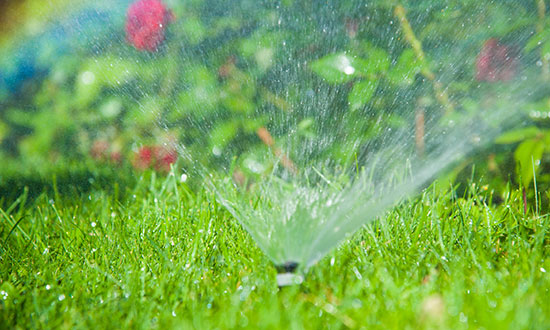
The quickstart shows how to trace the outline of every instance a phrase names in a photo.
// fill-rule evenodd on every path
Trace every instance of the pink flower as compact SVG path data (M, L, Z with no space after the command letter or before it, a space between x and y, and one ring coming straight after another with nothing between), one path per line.
M130 6L127 13L126 30L126 35L128 42L132 44L135 48L139 50L156 51L160 44L164 41L166 25L173 20L173 13L165 7L161 0L138 0Z
M90 154L93 159L99 160L103 160L106 158L107 152L109 148L110 147L108 142L104 140L97 140L95 141L94 141L90 150Z
M98 161L104 162L109 161L116 165L121 165L123 160L122 154L119 148L105 140L99 139L101 140L95 140L92 145L90 149L90 154L92 158Z
M120 151L112 151L110 155L111 162L118 165L122 164L123 159L122 154Z
M497 38L491 38L485 42L476 60L476 80L481 81L495 82L496 81L508 81L512 79L516 72L516 57L508 46L502 45L499 42Z

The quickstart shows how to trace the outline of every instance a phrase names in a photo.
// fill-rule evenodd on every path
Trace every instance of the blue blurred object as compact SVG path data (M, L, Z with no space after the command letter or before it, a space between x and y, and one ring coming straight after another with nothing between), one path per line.
M10 51L3 50L4 55L0 62L0 97L4 97L8 94L17 93L25 81L32 78L37 78L48 73L61 56L75 50L87 47L91 51L100 46L102 39L114 35L105 32L115 27L125 15L114 15L117 11L109 9L105 10L86 9L80 11L77 15L56 24L50 24L42 33L20 42ZM116 33L121 35L125 33Z

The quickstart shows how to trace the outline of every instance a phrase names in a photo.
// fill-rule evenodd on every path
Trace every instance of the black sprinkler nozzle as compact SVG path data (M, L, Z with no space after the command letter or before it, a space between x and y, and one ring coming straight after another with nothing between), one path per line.
M299 265L297 262L293 261L288 261L283 264L279 265L276 265L277 272L280 273L294 273L298 267Z
M288 261L280 265L276 265L277 273L278 271L277 278L277 284L279 288L287 286L301 284L304 278L301 274L296 274L296 270L298 269L299 263L292 261Z

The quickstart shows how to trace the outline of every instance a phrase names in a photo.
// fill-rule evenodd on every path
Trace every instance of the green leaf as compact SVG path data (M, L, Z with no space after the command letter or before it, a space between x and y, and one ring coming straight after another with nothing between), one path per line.
M142 127L151 127L151 124L155 122L159 117L166 103L166 101L162 98L156 97L152 97L145 100L141 103L139 107L135 107L132 111L132 115L128 119L132 121L132 124L136 124Z
M540 130L537 127L531 126L529 127L523 128L504 133L495 140L496 143L501 144L509 144L519 142L528 139L532 138L540 134Z
M0 144L6 135L7 136L9 129L8 125L1 121L0 122Z
M213 129L210 134L211 144L213 147L217 147L221 149L225 148L226 145L235 137L237 133L238 123L232 121L222 123Z
M82 107L82 108L87 106L97 98L102 89L102 85L96 75L93 71L83 71L77 77L75 101L77 106Z
M279 32L271 32L259 31L247 39L243 40L240 46L241 55L245 57L253 57L261 71L265 71L273 65L275 56L278 49L282 47L285 36Z
M532 50L543 43L543 42L548 40L549 35L550 31L546 29L545 29L540 32L536 33L533 37L529 39L524 48L527 52Z
M241 121L240 126L241 124L243 130L246 134L250 134L254 132L259 128L266 125L267 119L268 118L258 117L247 117L245 118L241 118Z
M303 136L307 138L314 138L316 135L314 130L314 126L315 122L314 118L309 117L304 119L298 123L298 133Z
M356 64L356 68L362 73L376 73L385 72L389 69L391 61L389 54L382 48L376 47L371 44L365 41L361 46L362 53L366 54L367 60L360 60L356 63L354 60L354 64ZM361 64L365 62L367 65L363 67Z
M542 157L545 150L545 144L543 140L535 139L531 139L523 142L519 145L514 154L517 165L517 169L524 187L528 187L534 175L538 174Z
M423 65L421 61L416 57L416 55L412 49L405 49L399 57L396 65L389 71L388 77L393 84L400 85L411 85L414 81L415 76L423 69Z
M254 103L249 99L241 95L233 94L227 96L223 98L223 105L233 112L236 113L249 114L253 112L255 108Z
M343 53L336 54L331 54L314 61L310 66L315 73L330 83L336 84L349 81L357 75L356 69L353 65L353 59L349 56Z
M204 40L206 34L206 30L200 20L195 17L187 17L183 22L183 28L187 37L189 44L193 45L197 44Z
M91 59L84 63L76 81L76 94L75 101L77 106L82 107L88 106L99 97L99 95L104 87L117 87L128 82L137 75L139 70L133 62L124 60L110 56L105 56L97 59Z
M348 102L350 106L351 110L356 110L360 108L370 101L376 90L378 84L378 80L365 80L355 84L353 88L348 95Z
M547 40L547 41L543 43L541 51L542 55L542 56L546 58L549 54L550 56L550 40Z
M213 73L204 66L194 66L185 70L184 79L185 83L190 85L190 88L181 92L178 96L178 105L180 113L190 113L199 116L201 116L215 109L219 102L219 89L217 80Z
M311 69L317 74L326 80L327 82L335 84L347 82L358 76L363 77L375 78L372 75L387 71L390 65L390 60L389 56L385 50L372 46L368 45L361 48L366 55L367 59L349 55L344 53L330 54L317 60L310 65Z
M111 97L103 103L99 109L102 116L107 119L112 119L119 115L121 113L122 109L123 108L122 103L119 99L115 97Z
M178 106L182 113L191 113L195 115L200 116L215 109L218 103L218 99L217 89L208 86L198 85L189 90L185 91L179 94L178 102Z
M255 33L250 37L242 41L240 47L241 55L245 57L251 57L255 55L259 50L264 49L271 49L276 48L282 46L283 40L285 39L283 34L279 32L268 32L261 30Z

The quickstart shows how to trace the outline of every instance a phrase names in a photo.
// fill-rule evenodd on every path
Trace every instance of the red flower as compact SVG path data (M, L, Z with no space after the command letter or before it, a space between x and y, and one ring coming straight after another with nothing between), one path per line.
M170 166L176 162L177 158L177 152L174 150L161 147L157 147L155 150L155 156L156 160L155 165L155 169L159 171L168 172L170 171Z
M140 170L144 170L148 168L153 168L158 171L165 172L169 172L170 166L176 162L177 158L177 154L176 150L163 147L155 146L143 146L137 151L135 155L133 164L135 168Z
M139 149L135 155L133 164L136 169L144 170L150 167L152 164L154 160L153 155L154 155L154 151L152 147L146 146L144 146Z
M516 71L516 57L509 47L500 44L496 38L491 38L485 42L477 58L476 65L476 79L479 81L486 81L490 82L511 80L514 76Z
M173 18L172 12L165 7L161 0L138 0L130 6L127 13L126 30L127 41L132 44L137 50L157 51L158 46L164 41L166 24L170 22Z

